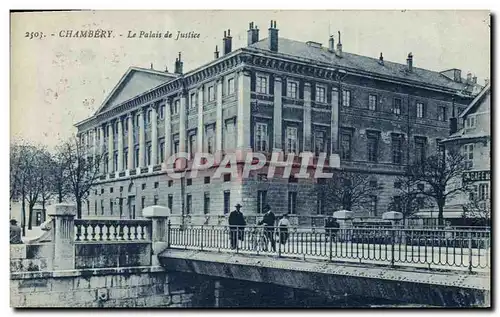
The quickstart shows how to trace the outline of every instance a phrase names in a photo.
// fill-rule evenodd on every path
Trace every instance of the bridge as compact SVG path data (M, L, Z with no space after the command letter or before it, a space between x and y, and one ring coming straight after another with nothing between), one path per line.
M11 307L221 307L242 306L241 300L273 289L280 289L276 305L288 307L306 292L312 292L332 305L332 300L348 295L364 298L376 298L406 305L444 306L453 307L490 307L490 230L465 228L450 230L398 228L354 228L341 221L341 229L331 232L316 228L291 228L286 232L275 229L271 235L277 239L275 251L262 228L251 226L236 228L220 225L188 225L172 224L168 208L157 206L146 207L142 213L147 219L130 220L108 219L74 219L75 206L59 204L49 214L52 219L43 236L24 245L11 245ZM238 241L234 246L230 242L232 237Z

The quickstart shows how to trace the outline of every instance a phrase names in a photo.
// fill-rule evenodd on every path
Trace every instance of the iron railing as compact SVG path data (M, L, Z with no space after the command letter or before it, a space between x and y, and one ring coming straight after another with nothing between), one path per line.
M491 238L489 230L463 229L459 230L437 229L375 228L346 228L329 231L315 228L291 228L286 231L275 228L268 229L257 226L235 227L216 225L189 225L184 227L174 226L169 223L169 248L192 249L217 252L228 251L246 254L266 254L281 257L294 257L320 259L332 261L343 261L363 263L386 264L393 266L411 266L446 269L451 267L467 269L470 271L490 268L490 246ZM275 243L275 250L271 247L273 239ZM236 243L232 243L230 239L236 239Z

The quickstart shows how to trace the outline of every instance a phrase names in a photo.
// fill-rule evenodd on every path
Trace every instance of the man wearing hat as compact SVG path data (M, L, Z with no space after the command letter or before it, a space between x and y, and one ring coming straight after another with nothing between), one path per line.
M276 218L269 205L265 205L263 210L265 213L262 220L257 224L260 225L264 224L264 233L266 237L267 240L271 242L271 247L274 252L276 251L276 245L274 237L274 230L275 222ZM266 246L266 252L267 250L267 244Z
M237 247L238 239L243 240L244 238L243 233L246 222L242 213L240 210L242 206L239 203L235 205L236 210L231 211L229 215L228 223L230 227L230 234L231 248L234 249Z
M18 225L17 227L17 222L15 219L11 219L13 220L10 220L10 244L22 244L23 242L21 238L21 229Z

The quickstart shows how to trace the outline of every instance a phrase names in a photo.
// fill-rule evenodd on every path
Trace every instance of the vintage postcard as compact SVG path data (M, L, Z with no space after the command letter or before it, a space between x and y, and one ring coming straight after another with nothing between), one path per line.
M59 307L272 308L491 307L491 251L490 11L152 11L65 11L11 12L10 279L10 305L16 308Z

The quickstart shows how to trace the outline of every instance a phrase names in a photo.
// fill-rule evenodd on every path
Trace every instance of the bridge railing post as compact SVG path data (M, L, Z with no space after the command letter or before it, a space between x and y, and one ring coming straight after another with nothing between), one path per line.
M169 222L170 210L168 207L158 206L150 206L143 209L142 213L144 217L152 221L151 226L151 232L148 234L151 238L152 247L151 262L151 266L156 266L160 265L158 257L158 254L162 252L169 247L170 243L170 227Z
M48 212L48 214L53 220L53 241L54 245L53 264L54 270L66 270L75 268L75 249L74 244L75 240L74 219L76 215L76 206L72 204L66 204L63 203L54 205Z
M469 230L468 235L468 257L469 255L468 267L469 273L472 273L472 256L473 258L472 249L472 231Z

